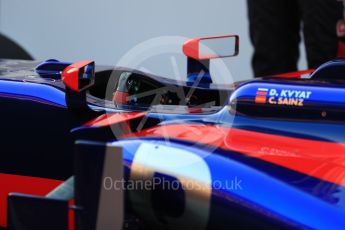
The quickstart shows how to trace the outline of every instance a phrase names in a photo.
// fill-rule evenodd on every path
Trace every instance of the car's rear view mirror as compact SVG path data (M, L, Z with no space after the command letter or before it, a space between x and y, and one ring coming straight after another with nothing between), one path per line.
M204 60L218 58L232 57L238 55L239 51L239 35L226 35L224 36L196 38L188 40L183 46L183 51L186 56L198 60Z

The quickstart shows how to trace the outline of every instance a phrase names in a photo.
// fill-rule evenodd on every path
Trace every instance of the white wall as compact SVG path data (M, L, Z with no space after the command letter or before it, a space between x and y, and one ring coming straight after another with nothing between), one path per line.
M131 48L148 39L168 35L174 35L186 37L216 35L233 33L241 35L241 48L239 57L229 59L225 61L235 80L250 78L252 74L250 63L252 51L248 35L248 24L245 0L137 0L61 0L57 1L43 0L0 0L1 4L0 13L0 31L15 40L33 55L35 59L40 59L56 58L62 60L92 59L101 64L116 64ZM171 59L157 58L145 62L144 67L152 72L171 76ZM177 63L180 70L185 71L185 58L177 57ZM181 52L176 46L176 51Z

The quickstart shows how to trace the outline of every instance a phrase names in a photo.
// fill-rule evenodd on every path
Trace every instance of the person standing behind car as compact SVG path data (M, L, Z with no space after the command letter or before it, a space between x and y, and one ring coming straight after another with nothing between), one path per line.
M343 43L345 35L345 21L344 8L345 0L248 0L248 12L250 24L250 36L254 49L254 54L252 60L252 64L255 76L271 75L280 73L296 71L299 55L300 31L302 27L306 49L307 59L309 68L314 69L326 62L338 56L345 56L345 43Z
M338 57L345 57L345 0L337 0L343 3L343 15L342 19L338 21L337 26L337 34L339 38L338 47Z

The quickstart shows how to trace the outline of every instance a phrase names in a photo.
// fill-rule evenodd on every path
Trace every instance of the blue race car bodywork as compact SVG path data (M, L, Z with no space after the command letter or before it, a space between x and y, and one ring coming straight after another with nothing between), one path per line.
M341 78L345 64L343 60L332 61L319 68L308 78L274 76L223 86L216 85L209 81L201 81L197 84L170 80L126 68L95 67L93 62L64 63L52 60L40 64L35 62L2 60L0 72L0 101L2 108L3 151L0 161L0 225L16 229L22 224L37 228L63 229L69 225L79 229L100 229L105 226L109 229L110 221L104 213L122 217L122 203L111 206L111 194L121 194L124 198L125 218L135 216L136 224L144 228L190 229L269 228L342 229L345 224L345 181L344 86ZM43 197L49 192L60 185L74 174L74 206L65 195ZM122 160L120 165L110 164L110 151L120 146L122 150ZM123 172L122 179L111 175L119 168ZM34 218L29 214L31 209L44 218ZM74 210L75 219L67 216L68 210ZM156 92L154 96L145 93L152 89ZM7 194L16 192L28 194L13 194L7 199ZM188 63L195 69L195 60Z

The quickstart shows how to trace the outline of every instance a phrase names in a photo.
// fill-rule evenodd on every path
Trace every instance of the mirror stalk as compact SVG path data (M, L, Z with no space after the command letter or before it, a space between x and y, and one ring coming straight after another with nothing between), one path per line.
M198 60L188 57L187 62L187 81L190 83L198 82L201 83L212 83L212 79L210 73L210 60Z

